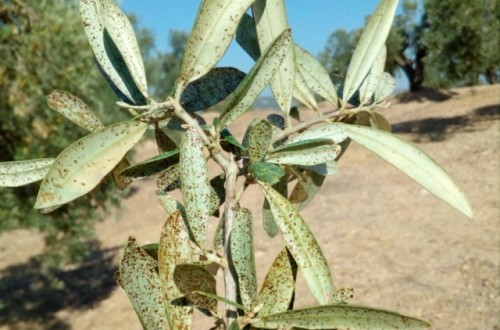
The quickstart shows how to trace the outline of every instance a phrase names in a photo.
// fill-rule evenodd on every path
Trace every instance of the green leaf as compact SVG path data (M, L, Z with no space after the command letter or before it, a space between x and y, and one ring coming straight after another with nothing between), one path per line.
M283 168L276 164L268 163L262 162L264 163L258 163L250 165L249 170L254 175L255 179L272 185L280 181L280 178L284 176L285 172Z
M42 182L35 205L35 209L47 208L64 204L73 200L85 194L97 186L102 179L119 163L124 156L138 141L142 136L147 128L147 123L135 121L128 121L114 124L104 129L86 136L67 147L57 158Z
M113 18L104 18L109 14L104 7L104 3L107 6L115 6L114 4L110 4L110 0L80 0L79 6L85 32L99 68L108 82L122 100L129 103L142 104L146 104L146 97L138 86L139 82L135 81L125 59L125 55L118 46L124 47L118 40L113 40L106 26ZM124 26L129 24L129 22L123 22L119 17L117 23L120 22ZM123 27L127 30L129 28Z
M381 50L384 46L392 24L397 6L399 0L382 0L374 13L370 18L360 38L349 65L343 90L343 105L345 105L354 94L368 74Z
M368 75L364 81L359 89L360 99L361 104L371 104L373 96L377 87L380 77L384 70L385 65L387 56L387 49L385 45L384 45L378 55L377 55Z
M235 216L234 225L230 235L230 257L236 271L238 279L238 284L241 301L246 310L250 310L257 294L257 284L254 249L254 238L253 219L250 210L242 208L235 209Z
M472 209L463 194L443 168L416 146L395 135L386 132L371 128L362 126L348 125L341 123L330 124L345 130L350 138L364 146L400 170L435 195L470 218L473 217Z
M422 320L402 315L394 312L354 305L338 304L340 305L328 305L299 310L287 311L282 313L264 316L251 325L257 328L276 329L282 327L296 327L308 329L341 329L364 330L380 330L399 329L414 330L428 328L430 324Z
M219 131L232 122L248 109L249 109L255 100L277 71L289 49L291 42L291 30L286 30L274 41L258 60L255 65L235 91L233 97L224 111L220 118L219 125Z
M267 199L264 199L262 211L263 227L266 233L270 238L275 237L279 233L279 229L274 219L274 217ZM283 169L283 175L275 182L267 182L262 180L258 180L272 185L272 188L286 198L288 194L288 178ZM273 164L271 165L278 166Z
M287 145L309 140L320 139L328 139L332 141L337 144L340 144L348 138L346 133L344 129L335 126L329 125L321 126L309 129L304 132L297 135L291 138L287 141Z
M198 294L206 297L211 298L216 300L227 304L235 307L241 310L245 310L245 308L243 305L236 303L238 302L231 301L222 297L211 293L200 291L194 291L195 294Z
M292 192L290 195L289 200L297 209L299 211L303 210L313 199L320 189L325 180L325 176L316 172L312 170L305 170L302 174Z
M47 173L55 160L51 158L47 158L43 159L39 159L20 161L0 162L0 187L17 187L41 180Z
M255 306L263 306L258 315L260 319L265 316L282 312L288 310L292 301L293 301L297 271L297 264L291 255L285 247L280 253L274 261L266 276L262 286L262 288L255 302Z
M282 33L290 28L288 22L284 0L269 1L263 0L256 0L252 7L253 16L256 23L256 29L261 53L271 45L275 39L279 37ZM283 112L288 113L290 109L293 95L295 79L295 58L294 47L289 47L283 57L281 65L271 81L271 88L278 103Z
M158 254L159 244L157 243L150 243L152 244L147 244L142 246L141 248L151 257L155 260L158 260Z
M99 0L102 6L101 17L104 27L120 52L131 75L136 85L139 89L143 96L147 98L148 94L147 82L146 79L144 65L140 51L132 25L125 14L120 9L114 1L110 0Z
M191 253L189 243L189 234L180 211L175 211L169 218L163 227L160 239L158 254L158 267L162 290L165 302L165 309L170 329L191 329L192 315L193 310L192 306L185 306L176 302L185 295L178 289L174 280L174 273L177 265L190 263Z
M55 90L48 95L47 98L48 105L54 110L81 127L91 132L94 132L104 128L104 126L97 116L90 109L87 104L80 99L67 92L59 90Z
M269 152L264 161L279 164L302 165L308 166L309 165L316 165L330 161L335 160L341 151L341 147L329 140L323 139L317 139L313 140L305 140L294 143L287 143L274 151Z
M158 173L175 164L179 162L179 148L174 150L170 151L146 160L132 166L126 168L120 172L118 178L121 182L128 183L137 180L149 177Z
M214 67L226 51L234 36L240 20L250 6L255 0L214 0L210 1L203 1L198 13L197 19L187 43L177 87L178 91L182 91L187 84L203 76Z
M204 292L216 295L216 281L212 274L204 268L200 266L189 264L182 265L177 265L174 274L174 280L177 287L197 308L211 312L212 315L217 315L217 300L211 297L198 293L198 291Z
M327 71L317 59L303 48L295 44L295 52L297 68L301 75L303 76L308 87L326 100L335 105L338 105L338 98L336 90L330 77Z
M238 43L253 60L257 61L261 54L259 45L255 23L254 19L249 14L245 13L241 19L236 32L236 40Z
M365 126L383 130L390 133L392 130L391 125L385 117L379 113L374 111L359 111L356 115L356 124L361 126Z
M212 191L209 184L208 173L208 168L203 149L203 144L194 129L188 129L184 135L180 147L180 153L179 170L182 194L187 214L187 219L196 241L202 247L205 241L209 217L211 213L210 206L210 198Z
M155 138L157 145L159 153L161 154L172 151L173 150L177 148L177 146L175 142L165 134L159 126L155 126Z
M248 154L251 163L258 163L262 161L268 150L271 144L273 131L272 126L268 121L260 119L254 119L247 129L243 142L243 144L247 149Z
M245 77L245 73L235 68L228 67L226 68L214 68L205 75L189 84L183 92L180 101L184 109L188 112L200 111L218 103L226 98L229 94L233 93L241 82Z
M259 182L270 204L272 213L287 247L290 252L296 261L313 295L320 304L326 304L332 299L335 289L333 285L329 268L322 252L314 236L307 225L293 205L284 197L265 183Z
M119 270L115 275L115 280L126 292L144 328L149 330L164 329L168 322L165 316L164 304L164 300L161 288L160 280L157 273L155 260L148 255L136 242L134 238L129 238L124 254L121 261Z

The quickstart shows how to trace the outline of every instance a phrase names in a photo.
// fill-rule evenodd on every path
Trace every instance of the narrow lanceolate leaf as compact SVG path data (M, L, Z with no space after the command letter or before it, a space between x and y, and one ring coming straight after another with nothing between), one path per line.
M246 310L250 310L257 293L257 284L254 249L254 240L253 219L250 210L242 208L238 208L235 212L234 226L230 235L230 257L235 268L238 279L238 284L241 301Z
M315 165L307 166L301 166L302 168L310 170L322 176L326 176L335 175L338 171L338 166L336 161L332 160L327 162Z
M39 159L20 161L0 162L0 186L7 187L17 187L41 180L46 175L54 161L51 157L44 159Z
M294 296L296 275L297 275L297 264L291 255L285 247L280 253L274 261L266 276L260 292L255 302L255 306L263 306L258 315L259 318L269 315L283 312L289 309L289 308Z
M266 199L264 199L262 213L263 227L266 233L270 237L275 237L279 233L279 229L274 219L274 217L270 207L269 201ZM271 185L273 189L286 198L288 195L288 176L285 175L285 171L279 167L283 172L283 173L279 178L272 181L266 181L259 179L263 176L256 175L256 177L259 181L267 183ZM267 164L275 166L279 166L274 164L268 163L261 163L263 164Z
M126 102L138 104L145 104L147 95L145 93L145 80L140 76L144 76L144 70L141 71L138 61L142 62L136 46L135 37L131 35L130 24L124 16L116 17L116 11L108 10L116 5L110 0L81 0L79 6L84 28L86 34L99 68L119 97ZM120 34L121 30L124 36L119 36L119 39L114 39L111 35L115 36ZM125 49L131 45L133 49ZM128 40L121 40L125 38Z
M174 272L174 279L177 287L196 307L210 312L214 315L217 315L217 300L206 295L198 294L199 291L211 294L216 295L216 281L212 274L207 270L200 266L189 264L185 264L181 265L177 265Z
M205 75L189 84L183 92L180 101L184 109L188 112L200 111L218 103L226 98L229 94L233 93L241 82L245 77L245 73L235 68L228 67L226 68L214 68Z
M48 105L54 110L81 127L89 131L94 132L104 128L104 126L97 116L92 111L85 102L69 93L64 91L56 90L47 95L47 99Z
M187 43L177 88L181 92L187 84L201 77L213 68L225 53L235 34L240 20L250 6L255 0L216 0L210 1L204 0L199 10L197 19Z
M212 191L209 184L207 164L203 150L203 145L194 129L188 129L183 138L180 147L180 153L179 170L182 194L185 205L188 221L193 232L196 242L201 245L205 243L206 234L210 212L210 198Z
M367 307L343 304L333 305L322 306L300 310L288 311L282 313L264 316L251 325L256 328L277 329L283 327L289 328L294 327L309 329L341 329L364 330L383 330L398 329L413 330L429 328L430 324L422 320L399 314L394 312L376 309Z
M255 119L248 128L243 141L243 145L247 148L248 155L251 163L258 163L262 161L268 150L271 144L272 136L273 133L272 126L268 121L259 119Z
M47 208L64 204L85 194L94 188L120 161L124 156L138 141L142 136L147 128L147 123L135 121L128 121L114 124L94 133L89 134L67 147L57 158L42 182L35 205L35 209Z
M319 108L313 93L311 91L302 73L298 70L296 70L295 75L294 89L293 96L306 107L313 109L317 111Z
M156 194L163 194L174 190L180 188L179 171L178 164L174 164L168 168L158 177L157 182L157 189Z
M241 19L236 32L236 40L246 53L255 61L259 58L261 54L259 45L255 23L254 19L249 14L245 13Z
M102 4L102 10L101 15L105 30L108 32L111 38L120 52L135 83L145 98L148 96L147 83L145 73L144 65L137 40L132 26L126 15L124 14L113 0L99 0Z
M259 182L271 207L276 223L280 230L282 236L288 249L296 261L313 295L320 304L326 304L332 299L335 289L333 285L329 268L322 252L313 234L298 212L288 200L265 183Z
M321 63L312 55L300 46L295 45L295 50L296 62L298 70L303 77L308 87L326 100L335 105L338 103L338 98L336 90L328 73Z
M235 91L233 97L224 111L220 118L219 126L219 130L228 125L248 109L249 109L255 100L276 73L289 49L291 44L291 30L286 30L279 36L261 56L255 65Z
M128 183L151 176L162 171L171 166L175 164L179 161L179 149L176 149L169 152L164 153L124 169L120 172L118 178L121 182Z
M170 329L191 329L192 315L193 310L192 306L184 306L178 302L184 295L177 287L174 281L174 274L176 266L180 264L185 264L190 262L191 255L189 243L189 235L188 230L182 218L181 212L175 211L169 218L165 224L162 231L159 244L158 257L158 271L161 283L162 290L164 297L165 309Z
M376 87L374 92L375 100L376 104L381 102L393 93L396 87L396 82L394 78L388 73L384 72L379 75L379 79Z
M385 45L384 45L378 55L377 55L368 75L362 84L359 90L359 96L361 104L371 104L377 85L381 77L379 76L383 73L386 61L387 53L387 49Z
M470 218L473 218L473 212L468 202L463 194L443 168L439 165L419 148L395 135L382 131L367 127L343 124L341 123L333 123L333 125L344 127L350 138L364 146L400 170L435 195Z
M332 141L337 144L339 144L346 140L348 137L343 127L328 125L323 125L325 126L316 127L308 130L293 137L287 141L287 144L291 144L309 140L318 139L328 139Z
M345 105L354 94L368 74L375 60L384 46L392 24L398 2L398 0L382 0L374 13L370 18L367 25L362 34L350 62L345 81L343 91L343 104Z
M276 0L272 1L260 0L256 0L252 7L261 53L272 44L275 39L289 28L284 0ZM287 52L279 69L271 81L271 87L274 95L281 109L288 114L290 109L293 95L295 79L295 56L294 47L290 47Z
M120 286L125 290L140 320L143 327L148 330L165 329L168 323L165 315L164 302L160 281L156 269L156 261L147 254L136 242L134 238L129 238L120 266L119 270L115 275L115 279Z
M267 155L265 161L267 162L279 164L302 165L316 165L330 161L335 160L341 151L341 146L323 138L318 140L306 140L293 144L286 144Z

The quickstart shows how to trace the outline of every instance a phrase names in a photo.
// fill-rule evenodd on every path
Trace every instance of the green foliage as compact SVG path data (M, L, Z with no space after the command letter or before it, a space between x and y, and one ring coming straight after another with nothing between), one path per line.
M64 92L51 93L51 106L68 118L92 132L65 148L55 159L0 164L0 182L7 186L43 178L35 208L49 212L85 195L110 173L120 187L160 172L157 182L157 198L169 215L157 243L141 247L133 237L129 239L115 280L126 291L144 329L187 329L191 329L194 308L213 318L217 329L280 328L421 329L430 326L425 321L376 308L352 305L343 288L336 292L330 268L317 241L300 212L316 195L328 176L336 173L337 163L352 139L375 153L456 209L472 218L472 211L464 196L442 168L421 150L388 132L390 125L376 110L387 105L386 98L394 89L394 80L384 69L386 43L398 0L382 0L360 37L347 70L343 95L338 96L323 67L293 40L283 1L216 0L202 2L192 33L188 40L175 88L164 101L156 101L147 89L146 73L131 24L112 0L80 0L80 10L90 44L103 75L121 101L117 105L133 114L129 120L102 125L78 99ZM269 236L281 235L284 247L270 269L260 291L256 282L254 216L241 203L241 197L250 185L258 185L266 199L262 209L265 229ZM270 84L285 115L255 120L249 126L242 141L238 141L227 127L250 108L256 96ZM244 49L258 58L253 69L245 75L233 68L215 68L233 38L237 38ZM332 112L298 123L292 121L299 116L298 110L291 111L289 104L292 95L304 100L312 100L315 92L338 108ZM138 164L128 164L125 155L143 136L148 127L155 132L159 155ZM295 282L299 271L319 305L308 309L294 309ZM196 114L225 99L224 111L210 124ZM213 241L207 237L210 217L220 218ZM222 172L211 178L208 169L209 159L218 164ZM224 296L217 292L217 273L224 277ZM169 194L180 189L182 202ZM219 311L218 301L225 304L224 312ZM254 16L246 14L250 7Z

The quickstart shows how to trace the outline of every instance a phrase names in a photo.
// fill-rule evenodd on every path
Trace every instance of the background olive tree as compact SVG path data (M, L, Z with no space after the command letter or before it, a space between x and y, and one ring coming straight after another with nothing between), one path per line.
M105 179L111 177L121 190L136 180L158 174L156 198L169 215L157 243L143 246L132 237L128 240L116 279L127 293L145 329L190 329L195 308L214 318L213 328L280 328L420 329L430 326L425 321L372 307L350 304L351 290L336 288L322 251L300 212L312 200L327 177L336 173L337 162L353 139L402 171L438 197L469 217L472 212L466 199L444 170L417 147L390 133L390 124L376 109L387 106L387 98L395 89L395 80L384 70L387 54L385 45L398 4L397 0L383 0L361 34L342 83L342 92L338 93L325 68L310 54L294 42L283 1L247 0L203 0L186 46L174 88L157 100L151 93L145 67L134 31L127 17L112 0L81 0L79 6L85 31L99 69L119 98L117 106L131 114L130 119L105 125L86 103L69 93L59 90L49 93L48 100L53 109L90 133L67 146L57 157L1 163L0 168L0 185L18 186L42 180L34 208L44 213L53 212L94 190ZM262 208L264 229L270 237L281 235L283 248L270 268L260 290L257 285L254 251L254 224L252 212L239 202L250 185L258 186L267 199ZM238 119L269 84L283 114L251 121L241 142L230 133L231 123ZM233 39L257 62L248 73L216 66ZM136 164L130 164L127 155L148 130L154 131L159 155ZM296 275L300 271L317 302L317 306L305 309L294 309ZM293 97L318 112L316 117L303 122L291 107ZM204 110L224 100L223 110L210 124L202 116ZM321 113L315 99L319 96L337 108L330 113ZM219 223L214 237L208 237L208 224L213 221ZM219 165L218 173L209 173L207 163L210 159ZM217 292L216 280L224 280L224 292ZM175 199L170 192L180 189L182 200ZM218 302L224 302L225 308L219 309Z

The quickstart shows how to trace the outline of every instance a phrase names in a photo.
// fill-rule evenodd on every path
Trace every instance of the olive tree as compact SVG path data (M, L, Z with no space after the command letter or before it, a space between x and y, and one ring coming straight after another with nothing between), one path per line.
M158 174L156 197L169 215L156 244L142 245L131 237L126 245L116 280L126 292L145 329L191 329L194 308L214 318L214 328L313 329L335 328L364 329L418 329L430 326L426 321L377 308L350 304L350 290L336 289L324 254L300 212L315 196L327 176L335 174L338 160L353 139L405 173L432 193L471 218L470 205L445 171L417 147L390 133L390 125L376 109L387 105L387 97L394 91L395 81L384 69L386 54L385 42L396 10L398 0L382 0L361 36L348 68L341 95L337 92L326 71L312 55L294 42L288 23L284 0L203 0L187 43L179 75L172 93L161 100L154 100L149 93L143 64L133 30L125 15L112 0L80 0L83 25L98 66L119 98L117 106L131 112L131 119L105 126L82 101L65 92L57 91L48 96L53 109L91 132L63 150L56 158L4 163L0 167L0 183L7 187L42 180L34 209L49 212L88 193L107 176L112 176L120 189L136 180ZM254 223L252 212L239 202L251 185L259 186L266 199L262 208L264 229L270 237L281 235L283 248L272 264L260 289L257 284L254 251ZM241 142L230 132L230 124L251 108L253 102L269 84L283 113L251 121ZM256 61L249 73L216 66L233 39ZM148 130L154 131L159 155L140 163L130 164L126 156ZM296 272L301 272L318 306L305 309L294 309ZM293 98L318 112L315 118L297 122L297 114L290 107ZM198 113L223 100L225 109L210 124ZM318 96L336 107L331 113L321 113L316 100ZM212 160L219 165L220 173L210 178L207 160ZM207 228L210 221L219 221L215 236L209 237ZM216 278L224 279L224 292L217 292ZM170 193L180 189L182 199L178 200ZM226 307L219 311L218 302Z

